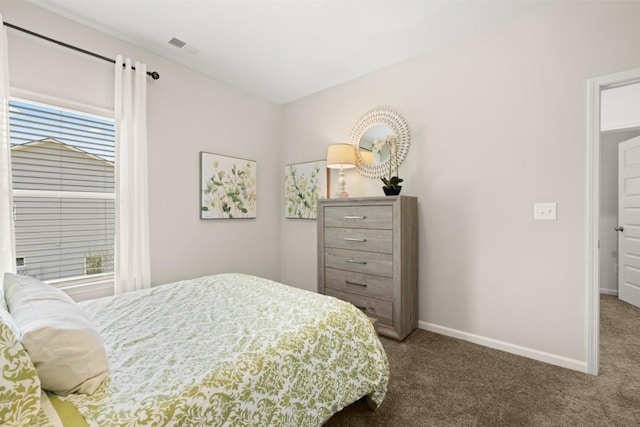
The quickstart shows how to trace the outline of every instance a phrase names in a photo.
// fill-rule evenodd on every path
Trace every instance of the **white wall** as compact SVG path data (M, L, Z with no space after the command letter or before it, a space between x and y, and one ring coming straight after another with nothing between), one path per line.
M235 271L255 274L274 279L280 279L279 227L280 203L274 203L280 196L279 180L281 171L279 165L280 107L138 48L24 2L1 2L0 10L5 21L110 57L121 54L147 63L150 70L157 70L162 77L157 81L148 80L148 118L151 256L152 283L157 284L213 273ZM9 29L10 70L12 86L101 108L113 110L113 66L109 64ZM258 217L254 220L215 220L203 221L199 219L199 151L205 151L258 160Z
M283 109L284 164L322 157L327 145L345 139L360 115L376 106L389 106L404 116L412 129L412 144L399 175L405 179L403 193L419 197L419 301L421 326L577 369L586 370L586 166L586 81L590 78L640 66L640 25L640 3L560 2L541 8L538 12L475 37L288 104ZM316 289L311 279L316 273L316 224L282 219L282 280L309 289ZM347 175L353 196L381 195L380 182ZM533 221L533 202L558 202L558 221ZM354 179L367 183L353 186Z
M163 76L149 86L149 131L152 280L154 284L221 271L243 271L277 279L308 289L316 289L316 222L284 219L282 213L282 172L284 164L324 158L327 145L344 140L359 117L374 106L390 106L406 117L412 131L413 144L400 172L406 194L419 196L420 232L420 325L478 338L504 348L579 369L586 365L585 180L586 79L640 66L639 3L555 3L527 17L470 39L300 100L280 108L155 55L22 2L2 2L0 11L8 21L112 57L119 52L145 62ZM104 108L113 106L112 69L106 64L9 30L12 81L15 86ZM205 221L198 220L198 152L204 150L258 160L259 207L257 220ZM380 195L380 183L347 171L348 189L353 196ZM531 205L536 201L556 201L559 205L558 222L533 222Z

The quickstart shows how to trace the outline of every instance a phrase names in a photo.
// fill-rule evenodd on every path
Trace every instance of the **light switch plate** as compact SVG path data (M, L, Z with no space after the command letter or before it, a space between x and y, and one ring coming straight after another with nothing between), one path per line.
M557 220L557 203L553 202L548 203L534 203L534 220Z

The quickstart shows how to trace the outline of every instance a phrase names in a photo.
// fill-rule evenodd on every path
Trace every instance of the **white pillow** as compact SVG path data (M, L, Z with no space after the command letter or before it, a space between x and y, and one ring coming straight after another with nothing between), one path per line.
M5 273L4 282L4 293L8 308L21 334L21 340L29 355L38 373L43 389L62 395L73 393L92 394L108 375L108 365L105 348L100 336L95 327L83 311L70 297L60 290L31 277Z
M8 307L7 307L2 286L0 286L0 309L2 309L6 311L8 311Z

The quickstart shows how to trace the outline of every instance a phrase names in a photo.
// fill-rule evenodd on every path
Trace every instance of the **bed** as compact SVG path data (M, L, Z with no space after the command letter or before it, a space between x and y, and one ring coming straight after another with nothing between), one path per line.
M160 286L147 290L79 303L96 326L105 345L110 373L93 394L43 395L37 424L58 423L57 416L67 425L114 426L215 425L290 426L318 426L347 405L365 396L372 408L379 407L385 396L389 374L387 358L373 327L365 315L348 303L253 276L238 274L222 274Z

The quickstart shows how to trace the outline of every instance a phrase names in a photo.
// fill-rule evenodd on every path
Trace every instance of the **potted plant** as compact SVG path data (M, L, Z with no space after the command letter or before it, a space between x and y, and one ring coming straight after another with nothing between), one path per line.
M388 135L384 140L389 152L389 173L388 177L380 178L385 185L382 187L384 192L387 196L400 194L402 187L400 184L404 180L398 177L398 163L397 140L394 135ZM395 163L395 176L392 176L393 168Z

